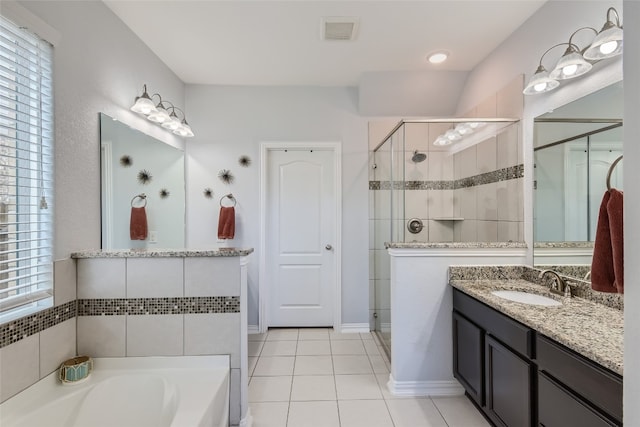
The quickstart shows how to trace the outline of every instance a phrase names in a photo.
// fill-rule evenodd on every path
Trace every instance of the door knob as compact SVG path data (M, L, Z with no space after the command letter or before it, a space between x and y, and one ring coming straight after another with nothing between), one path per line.
M331 250L333 249L332 246L333 245L327 244L325 247L326 250Z

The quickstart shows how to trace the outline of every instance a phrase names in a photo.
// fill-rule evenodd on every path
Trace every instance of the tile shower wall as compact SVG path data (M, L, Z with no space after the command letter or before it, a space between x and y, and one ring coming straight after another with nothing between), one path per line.
M76 277L75 260L67 259L54 262L54 277L55 283L54 306L31 315L0 325L0 401L4 401L28 387L57 369L61 362L76 355Z
M99 357L164 356L230 354L232 390L240 390L240 355L241 319L239 298L241 290L240 257L204 257L198 258L91 258L77 259L78 299L77 333L78 353ZM240 422L240 402L238 393L230 397L230 419L232 426Z

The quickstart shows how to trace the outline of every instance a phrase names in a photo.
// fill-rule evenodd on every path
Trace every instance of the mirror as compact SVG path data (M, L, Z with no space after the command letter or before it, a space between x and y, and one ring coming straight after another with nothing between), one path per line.
M154 249L183 248L185 244L185 203L184 152L128 126L119 121L101 113L100 118L101 162L101 203L102 249ZM147 232L142 234L138 231L131 233L132 209L144 206ZM142 210L136 210L136 218L140 218L139 214ZM147 197L135 197L143 194ZM134 219L134 225L139 222Z
M613 169L612 164L623 154L622 132L623 102L623 83L619 82L536 118L534 124L534 266L552 268L566 275L581 279L590 271L595 233L601 201L606 190L607 176L611 168L610 186L623 189L622 179L623 161L618 162Z

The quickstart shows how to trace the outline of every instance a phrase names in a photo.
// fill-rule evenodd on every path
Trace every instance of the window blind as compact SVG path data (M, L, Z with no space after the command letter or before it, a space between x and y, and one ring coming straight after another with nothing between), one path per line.
M53 287L52 245L53 241L53 125L52 46L38 36L0 16L0 316L21 309L51 303Z

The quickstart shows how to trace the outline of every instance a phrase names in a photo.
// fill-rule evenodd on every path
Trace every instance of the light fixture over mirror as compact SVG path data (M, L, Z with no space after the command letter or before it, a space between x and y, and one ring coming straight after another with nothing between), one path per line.
M193 137L194 134L186 119L184 111L174 105L169 101L163 100L159 93L155 93L149 97L146 84L143 87L143 94L135 99L135 104L130 108L134 112L145 115L147 119L182 137ZM159 100L157 104L153 103L152 97L157 96ZM179 118L175 111L181 112L182 119Z
M556 44L545 51L541 56L538 67L523 91L524 94L529 95L539 94L551 91L560 85L559 81L578 77L587 73L592 69L592 63L620 55L623 47L623 32L618 12L612 7L607 10L607 20L600 32L591 27L582 27L572 33L568 42ZM542 63L544 58L550 51L559 46L567 46L566 50L550 73ZM593 31L595 37L589 45L581 50L573 41L573 37L580 31L586 29ZM615 24L611 17L613 13L615 17Z

